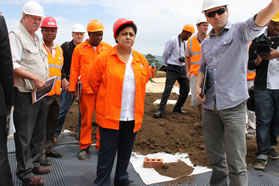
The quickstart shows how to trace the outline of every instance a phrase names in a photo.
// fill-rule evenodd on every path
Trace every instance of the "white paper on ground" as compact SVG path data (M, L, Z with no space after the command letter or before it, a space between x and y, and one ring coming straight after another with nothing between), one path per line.
M170 104L175 105L177 101L178 100L169 100L168 99L167 104ZM158 99L154 101L153 104L160 104L161 100L162 99Z
M162 152L153 154L143 155L138 154L134 152L133 151L130 161L132 164L135 170L140 176L145 184L152 184L162 182L171 181L175 179L170 177L160 175L154 168L143 168L143 162L145 157L150 158L162 158L164 163L177 162L180 160L184 162L189 166L193 167L194 168L194 169L191 175L199 174L210 171L212 170L210 168L198 166L194 167L193 166L193 165L188 157L188 155L184 153L170 154Z

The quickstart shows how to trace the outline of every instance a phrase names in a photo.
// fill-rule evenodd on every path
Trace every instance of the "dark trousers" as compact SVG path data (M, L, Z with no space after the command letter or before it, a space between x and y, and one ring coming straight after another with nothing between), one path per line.
M61 91L60 100L61 98L60 103L61 103L60 106L58 119L57 126L54 136L59 136L62 130L66 117L67 114L71 107L73 103L73 96L71 92L67 92L63 90ZM81 117L80 111L79 112L78 122L78 126L79 136L80 136Z
M52 95L54 96L46 96L46 110L44 114L44 120L46 121L46 125L44 133L44 142L42 154L42 158L45 158L46 154L46 152L52 151L53 143L53 137L57 127L58 116L59 110L60 100L60 96L56 95Z
M39 167L40 154L42 150L45 123L44 119L45 105L45 98L43 98L36 103L32 104L32 98L30 92L26 93L19 92L17 88L15 91L14 120L16 132L14 136L16 149L17 169L17 174L18 178L24 181L29 180L32 175L32 169L35 167Z
M117 161L114 182L114 186L124 186L129 184L130 182L127 170L134 142L135 141L136 133L133 133L134 125L134 121L120 121L119 130L115 130L99 127L100 135L100 148L98 157L97 172L97 177L94 183L95 186L111 185L110 180L111 171L113 166L114 161L117 151Z
M261 90L255 89L254 92L255 105L256 121L256 137L258 149L257 155L257 159L263 159L267 160L268 159L268 155L267 154L270 150L272 148L277 145L277 138L279 134L279 90L268 90L270 89Z
M13 184L11 172L8 159L7 148L7 139L6 116L1 116L0 119L0 177L1 177L0 181L0 185L3 186L12 186Z
M166 106L167 101L171 93L171 91L175 82L178 81L178 82L180 86L179 93L179 97L175 105L173 110L176 111L180 111L183 106L187 98L189 91L189 81L186 77L186 68L185 66L181 66L171 65L168 64L167 69L166 79L164 92L163 92L159 108L160 111L164 111Z

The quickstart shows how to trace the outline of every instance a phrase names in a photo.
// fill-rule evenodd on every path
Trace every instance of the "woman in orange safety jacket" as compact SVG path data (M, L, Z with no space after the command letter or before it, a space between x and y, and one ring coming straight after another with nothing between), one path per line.
M149 78L149 66L147 61L143 55L132 49L134 43L137 30L136 26L132 21L122 18L115 21L113 28L115 41L119 44L100 55L97 60L91 67L88 79L89 84L93 91L97 94L96 103L96 121L99 125L100 139L100 148L98 157L97 172L97 177L93 185L110 185L110 174L116 153L118 153L116 169L114 181L114 185L128 185L130 182L127 170L137 131L141 128L144 111L145 88Z

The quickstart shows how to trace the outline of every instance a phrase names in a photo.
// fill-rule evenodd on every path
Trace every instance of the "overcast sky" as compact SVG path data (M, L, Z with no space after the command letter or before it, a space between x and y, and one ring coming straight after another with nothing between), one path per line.
M135 44L134 49L144 54L162 55L165 43L170 37L178 34L181 30L184 24L194 24L201 11L202 0L37 0L43 7L45 12L45 16L53 16L57 21L58 27L58 32L56 40L56 44L61 44L65 41L71 40L71 31L72 25L78 23L82 24L86 27L88 22L93 19L97 19L103 23L105 27L103 41L115 46L112 29L114 23L117 19L122 17L133 20L138 25L138 31ZM229 13L229 21L236 22L248 19L268 4L271 0L230 0ZM0 10L5 17L9 30L12 30L18 26L21 15L21 10L26 0L0 0ZM36 33L41 37L41 32ZM86 38L88 37L86 33Z

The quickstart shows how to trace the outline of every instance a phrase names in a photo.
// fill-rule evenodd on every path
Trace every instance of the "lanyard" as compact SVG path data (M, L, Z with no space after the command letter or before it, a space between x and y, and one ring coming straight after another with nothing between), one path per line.
M182 40L180 38L180 33L178 36L178 41L180 54L181 56L185 56L183 55L185 54L181 55L181 44ZM183 42L184 46L184 53L186 49L185 42Z

